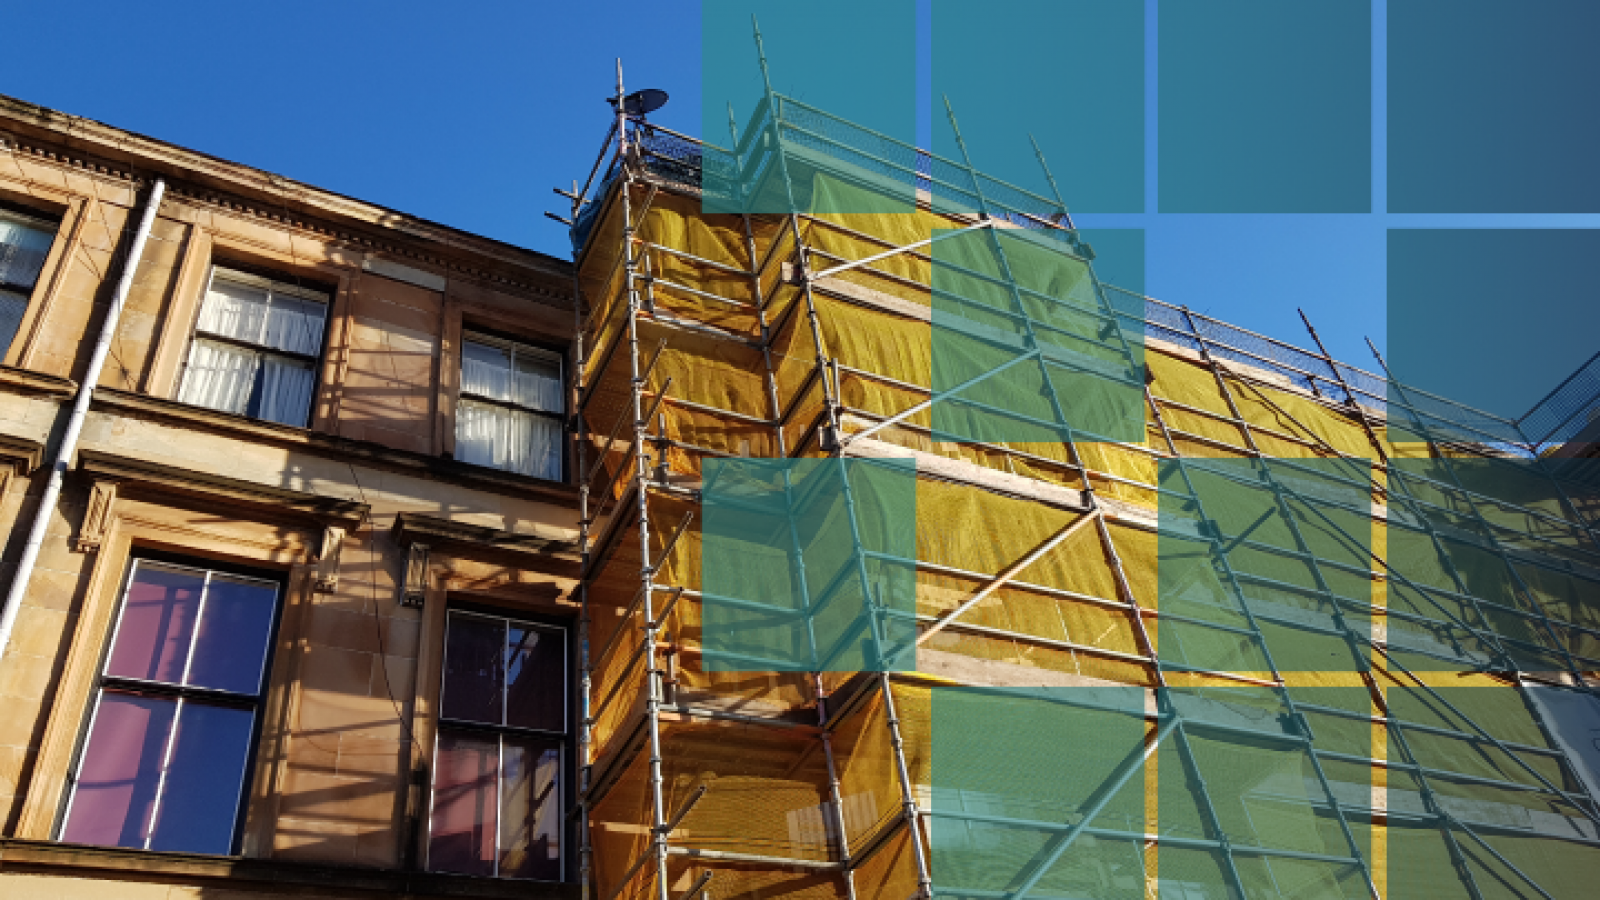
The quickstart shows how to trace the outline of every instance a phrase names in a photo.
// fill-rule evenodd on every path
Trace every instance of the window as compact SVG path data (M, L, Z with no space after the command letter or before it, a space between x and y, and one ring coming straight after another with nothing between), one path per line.
M457 458L463 461L553 480L561 479L563 394L562 359L557 353L469 333L463 339L460 401L457 410Z
M215 268L201 309L178 397L181 402L299 427L307 425L327 310L326 294L222 268Z
M15 336L54 238L56 224L0 209L0 354L8 347Z
M566 634L560 628L453 610L447 619L445 659L429 824L427 863L430 870L478 875L560 881L564 876L561 848L563 774L567 739Z
M277 583L215 571L141 559L134 562L125 587L60 834L64 842L228 855L233 851L262 698L264 676L279 594Z

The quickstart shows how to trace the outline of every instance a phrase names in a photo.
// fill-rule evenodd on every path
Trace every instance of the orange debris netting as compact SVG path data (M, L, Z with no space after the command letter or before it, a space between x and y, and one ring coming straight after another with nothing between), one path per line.
M803 285L802 260L813 274L971 223L936 213L770 216L703 215L697 196L626 180L608 193L578 264L585 311L582 405L593 548L587 588L590 660L592 878L598 900L655 897L655 861L631 868L649 849L654 815L645 730L646 618L636 601L646 571L659 624L656 659L666 691L660 724L664 815L671 818L702 786L706 790L668 839L667 892L676 897L709 871L711 897L843 900L848 877L859 900L908 900L919 885L885 700L877 675L721 672L703 666L698 489L704 459L821 456L828 424L854 434L927 401L932 380L931 257L926 246ZM1157 548L1158 466L1169 458L1373 459L1379 447L1393 459L1428 459L1430 447L1388 442L1379 412L1367 410L1371 433L1353 408L1301 389L1278 375L1150 338L1143 343L1149 398L1142 444L936 441L925 409L869 435L881 451L918 456L916 613L925 629L985 591L983 598L920 645L917 671L889 679L914 800L929 798L930 685L979 673L1001 685L1124 684L1151 688L1159 682L1138 624L1158 647ZM1358 717L1385 715L1385 690L1414 685L1364 646L1357 666L1345 640L1296 634L1294 641L1342 661L1325 672L1285 672L1291 688L1366 687L1371 696L1349 712ZM1526 567L1528 588L1551 615L1600 633L1589 581L1552 568ZM1415 627L1387 613L1386 473L1373 465L1370 568L1374 635ZM1329 765L1350 788L1381 791L1405 779L1365 759L1387 760L1394 739L1380 718L1340 751L1361 760ZM1488 779L1528 780L1478 742L1436 735L1413 740L1442 767ZM1593 846L1503 839L1495 847L1528 866L1592 864ZM1086 483L1113 510L997 584L1000 574L1083 519L1086 506L1066 501ZM644 415L650 565L641 558L633 419ZM1272 676L1256 672L1166 674L1169 685L1207 688ZM1489 676L1421 672L1440 686L1504 687L1490 704L1515 702L1518 692ZM1551 744L1521 712L1482 710L1515 725L1499 738L1542 749ZM1525 796L1457 784L1440 792L1461 802L1530 806ZM1506 512L1505 525L1572 541L1548 520ZM1420 859L1442 851L1435 830L1405 838ZM1380 873L1389 852L1385 829L1365 826ZM1600 637L1574 630L1572 652L1600 658ZM632 254L639 311L630 325L624 258ZM632 248L624 248L623 191L635 216ZM1554 781L1570 777L1546 758L1522 753ZM830 749L838 782L835 805L827 764ZM830 714L819 729L818 687ZM1152 843L1145 878L1159 872ZM1435 730L1465 729L1441 719Z

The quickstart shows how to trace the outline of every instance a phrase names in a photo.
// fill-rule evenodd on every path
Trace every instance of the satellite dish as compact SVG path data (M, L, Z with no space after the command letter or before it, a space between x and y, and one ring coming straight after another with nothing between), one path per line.
M623 103L625 112L631 115L642 116L659 109L664 106L668 99L667 92L657 89L644 89L630 94L625 97Z

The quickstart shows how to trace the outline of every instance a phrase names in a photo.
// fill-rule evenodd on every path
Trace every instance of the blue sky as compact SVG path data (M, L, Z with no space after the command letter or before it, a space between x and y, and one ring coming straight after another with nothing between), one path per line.
M569 252L563 227L539 214L566 209L550 188L583 176L603 134L616 57L623 57L629 87L663 87L674 96L655 121L693 134L700 130L700 20L698 4L457 2L453 4L282 0L268 6L185 2L153 3L131 17L122 5L88 2L75 5L70 29L48 5L23 4L7 10L7 31L33 38L11 43L0 59L0 93L111 124L486 235L559 255ZM1304 308L1338 357L1368 369L1374 366L1362 337L1387 347L1385 230L1397 227L1597 227L1600 217L1588 215L1392 215L1386 213L1387 0L1372 1L1371 212L1311 214L1159 213L1156 0L1145 0L1143 212L1079 214L1080 226L1142 228L1146 231L1146 290L1152 295L1296 344L1310 343L1294 309ZM1538 371L1529 384L1552 383L1594 351L1589 338L1523 357ZM930 94L919 97L919 143L940 145ZM928 84L929 0L919 0L920 83ZM1096 91L1094 74L1063 66L1062 95ZM1071 152L1046 133L1040 140L1055 160Z

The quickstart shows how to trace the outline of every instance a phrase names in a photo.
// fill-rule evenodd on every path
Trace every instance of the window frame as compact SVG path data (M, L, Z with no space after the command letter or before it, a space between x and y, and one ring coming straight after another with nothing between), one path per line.
M195 344L203 340L254 353L257 357L272 356L306 364L313 374L310 402L300 425L280 423L257 416L220 410L212 410L256 421L307 429L316 418L317 397L324 382L324 370L333 322L333 307L338 291L327 286L305 286L286 279L292 277L282 273L260 274L251 266L212 259L189 326L189 331L171 391L174 401L181 397L188 374ZM271 348L237 338L201 331L199 323L219 272L225 273L223 280L263 289L271 294L280 294L323 304L324 313L317 354L307 355ZM257 379L252 383L251 400L257 399L260 386L258 367Z
M556 830L560 840L558 876L554 883L567 883L572 832L567 819L572 806L573 774L572 768L574 736L573 721L572 634L569 626L543 617L482 607L453 604L444 610L439 656L437 704L433 723L432 746L427 749L429 780L421 830L421 870L443 874L462 874L433 869L431 857L436 800L439 744L446 732L482 738L493 737L497 744L494 875L471 876L518 882L553 883L541 879L500 875L500 856L505 848L500 845L505 737L550 740L558 745L556 804ZM562 641L562 682L559 686L562 708L562 728L560 732L505 724L509 685L501 671L501 725L446 717L443 711L449 660L451 619L457 615L502 623L506 628L513 624L559 635Z
M62 222L60 218L52 220L37 212L25 211L9 204L0 203L0 217L18 220L25 226L35 228L50 235L53 243L60 233ZM25 287L17 283L0 282L0 289L22 294L30 299L39 282L43 280L48 266L49 251L47 248L44 266L33 284Z
M236 710L248 710L253 716L245 755L241 762L239 792L234 803L226 857L240 854L250 813L249 804L272 681L276 647L288 597L288 586L280 573L246 566L210 567L205 560L152 551L130 553L115 595L115 608L90 685L88 712L82 719L50 838L62 841L80 785L82 765L107 691L176 700L180 713L184 702L190 700ZM220 689L190 686L107 674L126 611L127 595L142 562L169 568L184 569L204 574L207 591L213 574L272 586L274 596L255 693L251 696ZM149 845L154 833L149 827L160 811L162 796L158 793L145 828L145 847L127 849L151 853ZM204 595L190 632L192 656L194 635L203 619ZM177 730L175 726L163 745L163 757L170 757ZM198 851L178 851L212 855Z
M455 404L458 410L463 400L517 412L528 413L548 419L555 423L559 437L559 470L554 477L546 480L564 483L568 481L570 442L567 437L567 424L569 401L567 354L563 351L541 343L509 337L486 329L475 328L468 323L462 323L455 362ZM532 351L553 361L557 368L561 402L560 410L544 410L470 392L464 388L464 374L467 346L470 342L511 352L511 371L515 372L517 350ZM453 455L459 459L461 417L457 410L451 418L451 446L457 449ZM515 475L523 475L508 469L485 467Z
M39 289L40 284L49 281L56 247L62 241L62 227L66 221L64 217L50 218L43 212L15 205L0 199L0 218L8 218L28 227L47 233L51 238L41 269L33 284L25 286L18 283L0 281L0 291L23 297L24 305L16 332L0 342L0 359L10 358L12 347L28 328L30 315L34 311L36 299L35 294Z

